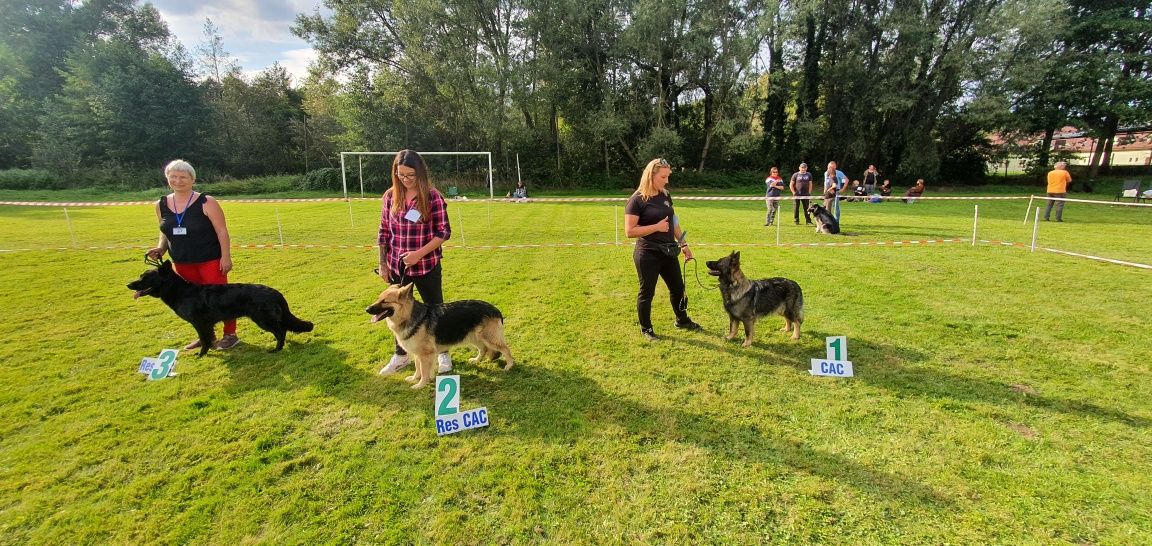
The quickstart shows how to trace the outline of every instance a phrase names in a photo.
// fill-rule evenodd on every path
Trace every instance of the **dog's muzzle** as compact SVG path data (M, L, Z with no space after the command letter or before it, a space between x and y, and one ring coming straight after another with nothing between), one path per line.
M393 314L394 310L390 307L382 307L374 305L366 308L366 313L373 315L371 322L375 323L385 319Z
M133 299L137 299L142 296L146 295L151 292L152 288L144 288L146 289L136 290L133 294ZM130 290L133 287L129 286Z

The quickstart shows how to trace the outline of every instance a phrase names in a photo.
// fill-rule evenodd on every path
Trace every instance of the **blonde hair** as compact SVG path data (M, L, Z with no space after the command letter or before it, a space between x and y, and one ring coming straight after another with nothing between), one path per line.
M661 193L653 188L652 180L658 169L665 168L671 171L671 167L668 161L663 158L656 158L649 162L645 168L641 176L639 185L636 191L641 197L645 201Z
M187 162L181 159L176 159L167 164L164 169L164 174L166 178L170 172L175 171L188 173L194 181L196 178L195 169Z
M421 156L416 151L406 149L398 152L394 159L391 169L392 187L384 193L386 198L390 192L392 197L391 212L394 216L401 216L405 211L405 205L404 201L405 189L397 173L397 167L402 165L414 169L417 189L416 208L420 213L422 221L430 221L430 193L434 188L429 178L427 166Z

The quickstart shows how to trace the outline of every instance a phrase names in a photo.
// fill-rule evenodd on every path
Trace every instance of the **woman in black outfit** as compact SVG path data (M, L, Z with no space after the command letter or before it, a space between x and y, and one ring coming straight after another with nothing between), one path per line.
M637 238L633 256L640 284L637 300L637 309L642 335L651 342L659 339L654 332L651 320L651 304L658 277L662 277L667 285L672 306L677 318L676 327L691 330L701 329L699 325L688 318L685 288L677 255L682 251L686 260L692 259L692 253L683 237L684 232L676 218L669 193L665 190L671 170L669 163L663 158L650 161L644 170L638 188L628 201L625 211L626 237Z

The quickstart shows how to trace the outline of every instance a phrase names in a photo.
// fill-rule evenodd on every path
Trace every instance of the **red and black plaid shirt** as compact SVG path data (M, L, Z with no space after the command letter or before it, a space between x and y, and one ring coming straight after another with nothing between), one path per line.
M443 253L439 247L405 270L401 254L418 250L434 238L438 237L446 240L450 239L451 231L445 201L439 192L432 188L429 195L430 216L413 223L403 217L417 205L415 200L409 201L398 216L392 214L392 192L388 191L384 196L381 220L378 237L378 243L382 249L393 279L399 278L401 271L408 277L425 275L440 262Z

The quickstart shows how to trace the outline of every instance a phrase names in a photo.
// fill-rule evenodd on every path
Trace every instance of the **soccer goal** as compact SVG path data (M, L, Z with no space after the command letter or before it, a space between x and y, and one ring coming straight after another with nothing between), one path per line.
M347 176L347 160L356 156L358 167L358 175L361 197L364 197L364 179L363 160L365 156L395 156L399 151L363 151L359 152L340 152L341 170L344 198L348 199ZM422 151L416 151L422 156L484 156L487 160L486 175L490 198L494 197L494 189L491 152L481 151L432 151L428 152Z

